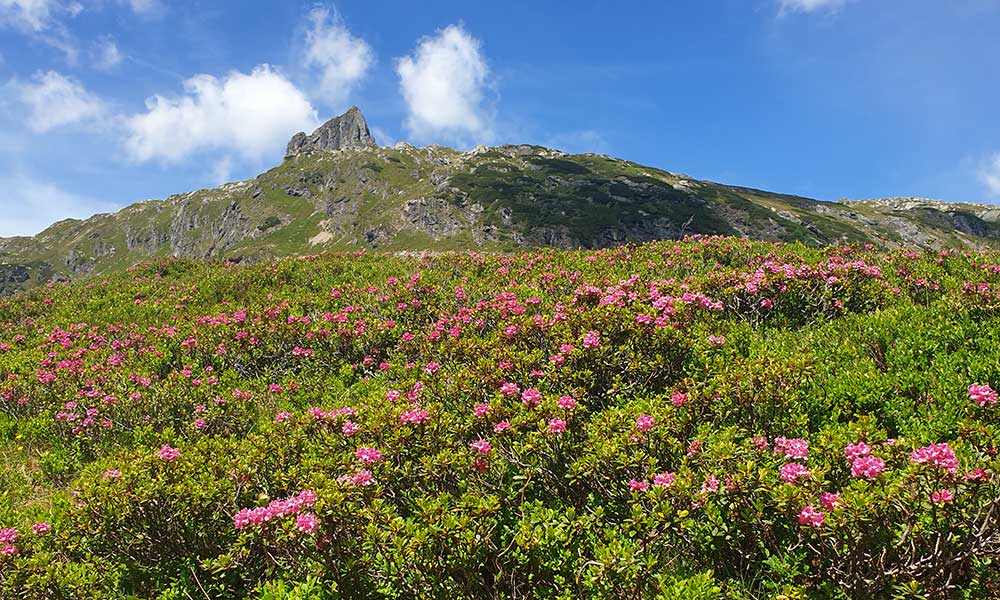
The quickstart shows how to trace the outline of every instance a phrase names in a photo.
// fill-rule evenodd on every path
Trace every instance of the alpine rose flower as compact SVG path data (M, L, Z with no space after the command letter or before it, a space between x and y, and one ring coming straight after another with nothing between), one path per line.
M798 463L787 463L780 469L780 477L784 482L792 484L796 483L799 479L807 479L811 476L808 468Z
M958 470L959 464L953 449L946 443L932 444L928 446L920 448L911 452L910 461L915 464L927 464L938 467L947 471L950 473L954 473Z
M822 507L828 510L833 510L841 506L840 495L835 493L823 492L820 497L820 503Z
M968 391L969 398L979 406L991 405L991 406L996 404L998 400L997 392L988 385L973 384L969 386Z
M857 478L862 478L873 479L877 477L885 470L885 466L884 462L881 458L871 455L867 455L858 458L851 462L851 476Z
M314 533L318 528L318 520L315 514L311 512L305 512L298 515L296 519L296 528L300 531L306 533Z
M942 504L951 503L954 499L954 493L950 490L946 489L942 489L932 493L930 497L931 501L936 504Z
M636 428L640 431L648 431L654 426L656 422L655 418L649 415L640 415L636 420Z
M566 421L558 418L552 418L548 423L548 433L561 433L566 431Z
M37 535L45 535L51 531L51 525L47 522L35 522L32 527L33 532Z
M166 444L161 447L158 453L159 458L165 461L173 461L179 458L180 453L178 449L170 447L170 446Z
M363 447L359 447L356 451L356 458L364 464L372 464L382 460L383 456L379 450L375 448Z
M489 454L492 448L491 444L487 440L483 439L479 439L469 444L470 448L483 455Z
M798 516L798 521L801 525L815 527L820 527L824 524L825 518L825 514L812 506L805 506L800 512Z

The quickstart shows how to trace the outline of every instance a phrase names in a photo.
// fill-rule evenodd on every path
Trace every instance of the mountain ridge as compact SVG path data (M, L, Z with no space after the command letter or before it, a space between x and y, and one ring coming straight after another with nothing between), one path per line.
M772 241L797 241L816 246L847 242L871 243L891 247L939 247L996 248L1000 242L1000 206L933 202L914 198L826 202L798 196L712 182L602 154L571 154L535 145L480 146L465 152L438 145L418 147L402 142L390 147L378 147L359 108L324 122L311 136L301 132L291 138L284 162L251 179L134 203L116 212L58 221L36 235L0 239L0 293L39 284L122 270L143 259L164 256L205 259L258 260L281 256L363 248L390 250L509 250L537 246L590 248L675 238L694 233L734 235Z

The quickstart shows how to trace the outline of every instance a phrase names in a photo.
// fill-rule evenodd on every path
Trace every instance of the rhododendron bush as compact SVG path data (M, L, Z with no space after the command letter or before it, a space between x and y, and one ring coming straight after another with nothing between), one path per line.
M121 276L48 286L0 300L0 597L7 598L880 598L995 598L1000 592L1000 431L1000 302L1000 255L953 252L917 253L848 246L820 250L711 236L608 250L417 256L339 254L239 265L166 259L137 265Z

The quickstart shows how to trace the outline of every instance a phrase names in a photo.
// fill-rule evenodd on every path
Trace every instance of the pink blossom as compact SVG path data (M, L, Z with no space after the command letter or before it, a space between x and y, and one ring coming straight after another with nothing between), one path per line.
M689 443L686 454L690 457L698 454L701 452L703 444L700 440L694 440Z
M700 493L704 494L707 493L713 493L717 491L719 487L719 482L715 475L709 475L704 481L701 488Z
M946 443L932 444L912 451L910 457L911 462L917 464L927 464L941 468L951 473L957 472L959 465L953 449Z
M483 418L488 415L491 410L489 404L482 403L475 406L473 413L476 418Z
M440 368L440 364L434 361L427 363L424 369L424 372L429 375L437 372Z
M583 338L582 342L582 346L589 349L593 348L597 348L600 344L600 333L596 331L591 330L586 333Z
M483 439L479 439L469 444L470 448L483 455L489 454L492 448L491 444L487 440Z
M755 447L761 450L765 450L769 449L770 445L766 437L762 436L758 436L751 439L751 444Z
M314 533L318 528L318 520L315 514L311 512L305 512L297 515L295 523L298 530L305 533Z
M710 335L708 339L710 344L716 346L722 346L725 342L725 338L720 336Z
M37 522L32 525L32 529L35 535L43 535L47 534L51 531L51 527L49 523L45 522Z
M159 458L165 461L173 461L179 458L180 453L178 449L173 448L166 444L164 444L161 448L158 453Z
M494 432L498 433L503 431L511 427L511 422L504 420L499 422L494 425Z
M969 398L979 406L991 405L991 406L996 404L998 400L997 392L988 385L973 384L969 386L968 391Z
M500 393L509 396L515 396L520 392L520 388L517 384L510 382L504 382L500 387Z
M628 482L629 488L632 491L645 491L649 488L649 483L645 481L641 481L633 479Z
M121 475L120 471L113 469L108 469L103 472L102 475L104 479L120 479Z
M532 389L526 389L521 395L522 401L525 406L529 408L533 408L539 404L542 396L539 390L531 388Z
M18 547L11 545L0 545L0 554L9 557L13 556L18 554Z
M940 490L933 492L930 497L931 501L936 504L942 504L951 503L954 499L954 492L948 489L940 489Z
M554 418L548 421L548 433L560 433L565 432L567 426L566 421L558 418Z
M853 461L859 458L870 455L871 451L870 446L863 442L858 442L853 444L847 444L845 448L845 454L849 461Z
M983 468L979 467L980 468L975 468L968 472L963 475L963 478L968 481L987 481L991 479L991 475Z
M806 479L810 477L810 472L805 466L798 463L786 463L780 470L780 476L781 480L787 483L793 484L802 479Z
M648 431L654 426L656 422L655 418L649 415L644 415L637 416L636 423L636 429L640 431Z
M811 506L805 506L800 512L798 516L798 521L801 525L815 527L820 527L824 524L825 518L825 514Z
M341 425L341 431L343 435L350 436L356 433L361 429L360 425L352 421L348 420Z
M572 410L576 407L577 403L575 399L568 395L564 395L559 398L557 402L557 406L561 409L568 410Z
M383 456L379 450L375 448L365 447L359 447L356 451L356 458L364 464L372 464L383 460Z
M281 423L288 419L292 416L290 412L278 412L275 416L275 423Z
M820 495L820 503L822 507L828 510L833 510L840 507L841 503L839 494L825 492Z
M430 421L429 410L416 408L411 410L403 412L400 416L401 423L406 424L422 424Z
M873 479L879 476L885 469L884 461L880 458L872 455L860 456L851 462L851 476L857 478L862 478Z
M14 528L4 528L0 530L0 544L13 544L18 540L19 536L18 531Z
M654 486L667 487L671 486L674 483L676 478L674 474L669 472L664 472L654 476L653 483Z
M207 424L207 423L203 418L198 418L194 420L193 425L196 429L200 430L205 428Z
M679 408L685 404L689 400L689 396L685 393L680 391L675 391L672 393L671 400L673 406Z
M783 454L786 458L803 460L808 457L809 449L809 442L803 439L778 437L774 441L774 453L779 454Z

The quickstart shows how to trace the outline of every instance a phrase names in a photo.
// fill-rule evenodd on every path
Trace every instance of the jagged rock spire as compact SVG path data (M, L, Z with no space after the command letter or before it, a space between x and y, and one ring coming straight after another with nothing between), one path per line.
M305 152L316 151L332 151L347 148L356 148L377 147L377 143L370 132L363 114L357 106L352 106L347 112L326 122L314 131L311 135L307 135L303 132L296 133L287 144L285 159L291 158Z

